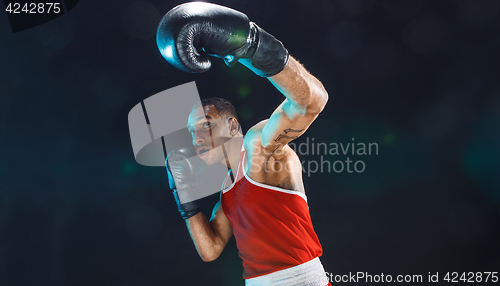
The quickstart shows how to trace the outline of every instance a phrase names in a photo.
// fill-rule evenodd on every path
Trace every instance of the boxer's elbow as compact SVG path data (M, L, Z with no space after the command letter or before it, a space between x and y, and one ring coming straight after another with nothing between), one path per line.
M210 250L209 250L202 253L201 252L199 253L201 258L203 262L211 262L215 260L220 256L221 252L217 251L214 249Z
M225 246L221 243L222 241L216 239L209 244L197 249L200 256L203 262L210 262L215 260L219 257L222 252Z
M323 85L319 82L318 83L314 85L310 88L311 92L310 99L309 103L306 108L306 112L310 114L318 114L322 112L328 101L329 97L329 96L326 90Z
M205 262L211 262L217 259L219 257L217 256L212 256L214 257L210 256L211 257L205 256L207 257L202 257L202 261Z
M199 254L203 262L210 262L215 260L216 259L211 257L211 256Z

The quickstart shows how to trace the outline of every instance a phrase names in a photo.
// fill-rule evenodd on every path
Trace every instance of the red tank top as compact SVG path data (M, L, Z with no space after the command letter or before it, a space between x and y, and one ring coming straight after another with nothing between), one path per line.
M244 273L242 278L247 279L267 274L304 263L322 255L322 248L313 227L305 194L259 183L249 178L244 170L245 150L242 150L235 182L228 188L223 190L221 196L222 209L232 225L240 258L243 260Z

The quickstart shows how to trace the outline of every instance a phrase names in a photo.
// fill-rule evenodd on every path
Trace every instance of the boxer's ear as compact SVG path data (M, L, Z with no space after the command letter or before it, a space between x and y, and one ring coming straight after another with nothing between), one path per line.
M238 132L239 123L238 122L235 118L228 118L229 122L230 132L231 136L235 136Z

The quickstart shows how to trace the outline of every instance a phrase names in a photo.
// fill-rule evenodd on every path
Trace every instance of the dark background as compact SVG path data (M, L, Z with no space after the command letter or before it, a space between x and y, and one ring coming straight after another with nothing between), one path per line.
M301 61L311 73L321 80L331 96L327 107L303 138L327 143L374 142L379 145L378 155L349 157L366 162L364 173L317 173L303 176L312 218L324 250L322 260L326 271L341 275L360 271L372 274L422 274L439 272L441 278L449 271L500 271L500 55L500 1L439 0L435 1L318 0L254 1L214 1L238 10L282 41L292 55ZM63 17L22 32L12 34L6 13L0 13L0 285L110 285L133 286L168 285L243 285L242 267L233 238L219 259L208 264L200 260L169 191L164 168L143 167L135 162L129 137L127 115L133 106L155 93L194 80L202 98L217 96L229 99L237 107L244 130L270 115L284 97L269 83L239 65L232 70L216 59L211 70L202 74L188 74L175 69L162 58L155 44L155 29L162 15L182 1L82 1ZM204 212L209 213L218 195L206 199ZM318 155L301 156L301 160L320 160ZM328 156L328 160L346 160L346 155Z

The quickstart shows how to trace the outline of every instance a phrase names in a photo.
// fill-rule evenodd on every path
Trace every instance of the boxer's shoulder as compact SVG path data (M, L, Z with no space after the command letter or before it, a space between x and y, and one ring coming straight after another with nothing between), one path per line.
M267 149L262 143L262 131L264 127L268 120L268 119L261 121L250 128L247 132L244 137L244 146L248 156L253 156L257 155L258 156L269 157L273 152L273 150L270 150L269 147Z
M290 159L295 159L297 156L292 148L287 145L289 144L276 144L267 147L262 145L262 130L264 126L268 120L266 119L256 124L251 128L248 131L245 135L244 140L244 145L246 153L248 158L261 159L263 164L270 160L275 161L286 161Z
M244 138L245 151L247 156L245 162L242 162L248 175L254 180L260 183L285 189L293 190L305 193L301 175L302 169L300 161L297 155L291 147L286 144L275 144L272 149L266 149L262 144L262 135L261 131L267 120L258 123L247 132Z
M251 127L246 133L244 137L244 145L246 152L250 154L254 151L258 151L262 149L263 148L262 144L262 140L261 133L264 126L267 120L264 120L260 122Z

